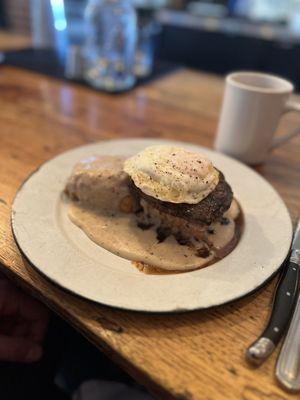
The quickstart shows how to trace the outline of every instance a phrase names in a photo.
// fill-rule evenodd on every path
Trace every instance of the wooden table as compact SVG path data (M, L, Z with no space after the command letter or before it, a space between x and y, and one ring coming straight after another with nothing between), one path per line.
M211 147L217 123L223 87L222 80L212 75L183 70L167 76L126 94L113 96L98 93L90 89L10 67L1 67L0 72L0 253L1 269L13 280L42 301L68 321L85 336L159 398L187 400L195 399L208 400L229 399L256 400L279 400L293 398L277 386L274 377L274 368L277 352L259 369L250 368L244 360L245 350L263 328L270 306L275 280L256 293L232 304L210 310L177 315L149 315L120 311L94 304L67 293L52 284L35 272L22 257L13 239L10 226L10 210L15 193L23 180L43 162L68 149L90 142L119 137L161 137L188 141ZM266 163L257 170L269 180L284 198L294 219L299 211L300 197L299 183L300 167L300 136L271 154ZM290 113L282 123L282 130L300 124L300 116Z
M27 48L31 46L32 44L32 40L30 36L18 33L13 33L9 31L5 30L0 30L0 50L2 51L6 51L20 49Z

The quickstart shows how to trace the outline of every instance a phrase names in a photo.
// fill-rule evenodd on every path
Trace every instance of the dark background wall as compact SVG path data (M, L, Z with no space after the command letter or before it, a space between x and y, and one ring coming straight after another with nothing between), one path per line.
M220 74L224 74L234 70L259 70L281 75L294 81L298 90L300 90L300 43L286 43L243 36L238 34L232 35L227 35L223 33L207 32L200 30L169 25L164 25L163 28L160 41L159 56L198 69L214 72Z
M0 0L0 27L5 27L5 17L4 4L2 0Z
M284 31L286 26L283 20L267 25L263 22L259 24L252 21L233 18L229 7L227 17L220 21L227 20L235 25L235 21L239 21L232 32L220 29L213 30L205 28L205 18L198 18L185 10L191 0L171 0L173 7L173 17L160 21L162 26L160 37L157 41L158 46L157 53L158 57L191 67L224 75L233 70L257 70L275 73L290 79L295 83L297 89L300 90L300 32L298 37L277 39ZM11 30L30 34L30 23L29 0L0 0L0 25L5 23ZM83 11L87 0L65 0L65 9L68 23L71 28L73 37L77 36L76 40L83 36ZM264 38L254 34L260 30L262 26L274 32L273 38ZM186 25L178 22L180 12L184 14L182 19L187 21ZM177 16L174 10L175 6L182 9ZM188 19L193 21L193 26L189 26ZM234 4L234 0L230 2L223 1L223 3ZM247 28L253 33L247 35ZM286 31L283 36L288 35Z

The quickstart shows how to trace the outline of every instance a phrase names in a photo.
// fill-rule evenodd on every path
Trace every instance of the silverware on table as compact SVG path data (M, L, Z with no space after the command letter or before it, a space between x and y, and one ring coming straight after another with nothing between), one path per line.
M277 286L274 298L272 310L267 326L259 338L255 342L251 344L247 351L246 356L248 361L254 364L259 365L267 359L273 351L285 332L287 328L293 313L298 294L300 273L300 220L299 221L295 233L290 254L285 263L282 275ZM299 327L298 331L299 350L300 348L300 329ZM300 386L300 362L299 364L299 388ZM300 317L300 304L298 310L299 315L298 320ZM300 359L300 353L297 353L297 357ZM281 371L279 376L283 376Z
M286 337L279 356L276 367L276 376L279 382L286 388L292 391L300 391L300 297L298 292L298 298L294 314ZM299 220L292 247L290 261L294 266L295 270L300 268L300 220Z

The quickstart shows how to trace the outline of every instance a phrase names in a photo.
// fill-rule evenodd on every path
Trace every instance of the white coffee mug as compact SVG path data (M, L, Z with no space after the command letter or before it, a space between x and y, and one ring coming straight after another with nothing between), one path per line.
M300 127L285 135L274 137L274 134L282 115L290 111L300 111L300 104L292 102L289 98L294 89L293 84L286 80L279 77L267 74L252 72L235 72L226 77L225 91L215 146L217 150L230 155L248 164L258 164L263 162L269 150L285 142L300 133Z

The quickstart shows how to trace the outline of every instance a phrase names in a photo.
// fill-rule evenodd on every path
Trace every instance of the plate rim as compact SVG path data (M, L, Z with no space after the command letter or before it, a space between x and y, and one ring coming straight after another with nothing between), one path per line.
M27 182L43 167L61 157L80 149L91 147L104 145L108 143L123 142L144 142L142 143L157 141L155 142L175 144L175 143L187 146L196 146L201 152L201 148L210 152L216 153L229 160L248 169L258 178L270 187L276 194L287 214L290 226L290 244L292 240L292 223L289 211L284 201L280 195L270 182L254 170L240 161L221 153L216 152L214 149L204 147L196 143L179 141L170 139L152 138L133 138L119 138L84 144L64 151L45 161L29 174L19 187L14 197L12 204L10 220L13 236L19 250L29 264L40 274L47 280L56 285L62 290L94 303L103 305L104 306L121 310L154 314L169 314L187 312L208 309L231 303L252 294L261 288L276 275L283 265L288 254L288 251L282 263L275 268L273 272L257 285L244 293L236 296L226 301L218 302L211 302L211 304L206 306L200 306L189 308L175 306L175 308L166 310L151 310L144 308L139 309L126 306L118 305L103 301L92 299L83 294L77 292L59 282L55 277L47 275L43 270L32 262L24 250L19 242L15 229L16 220L15 219L15 203Z

